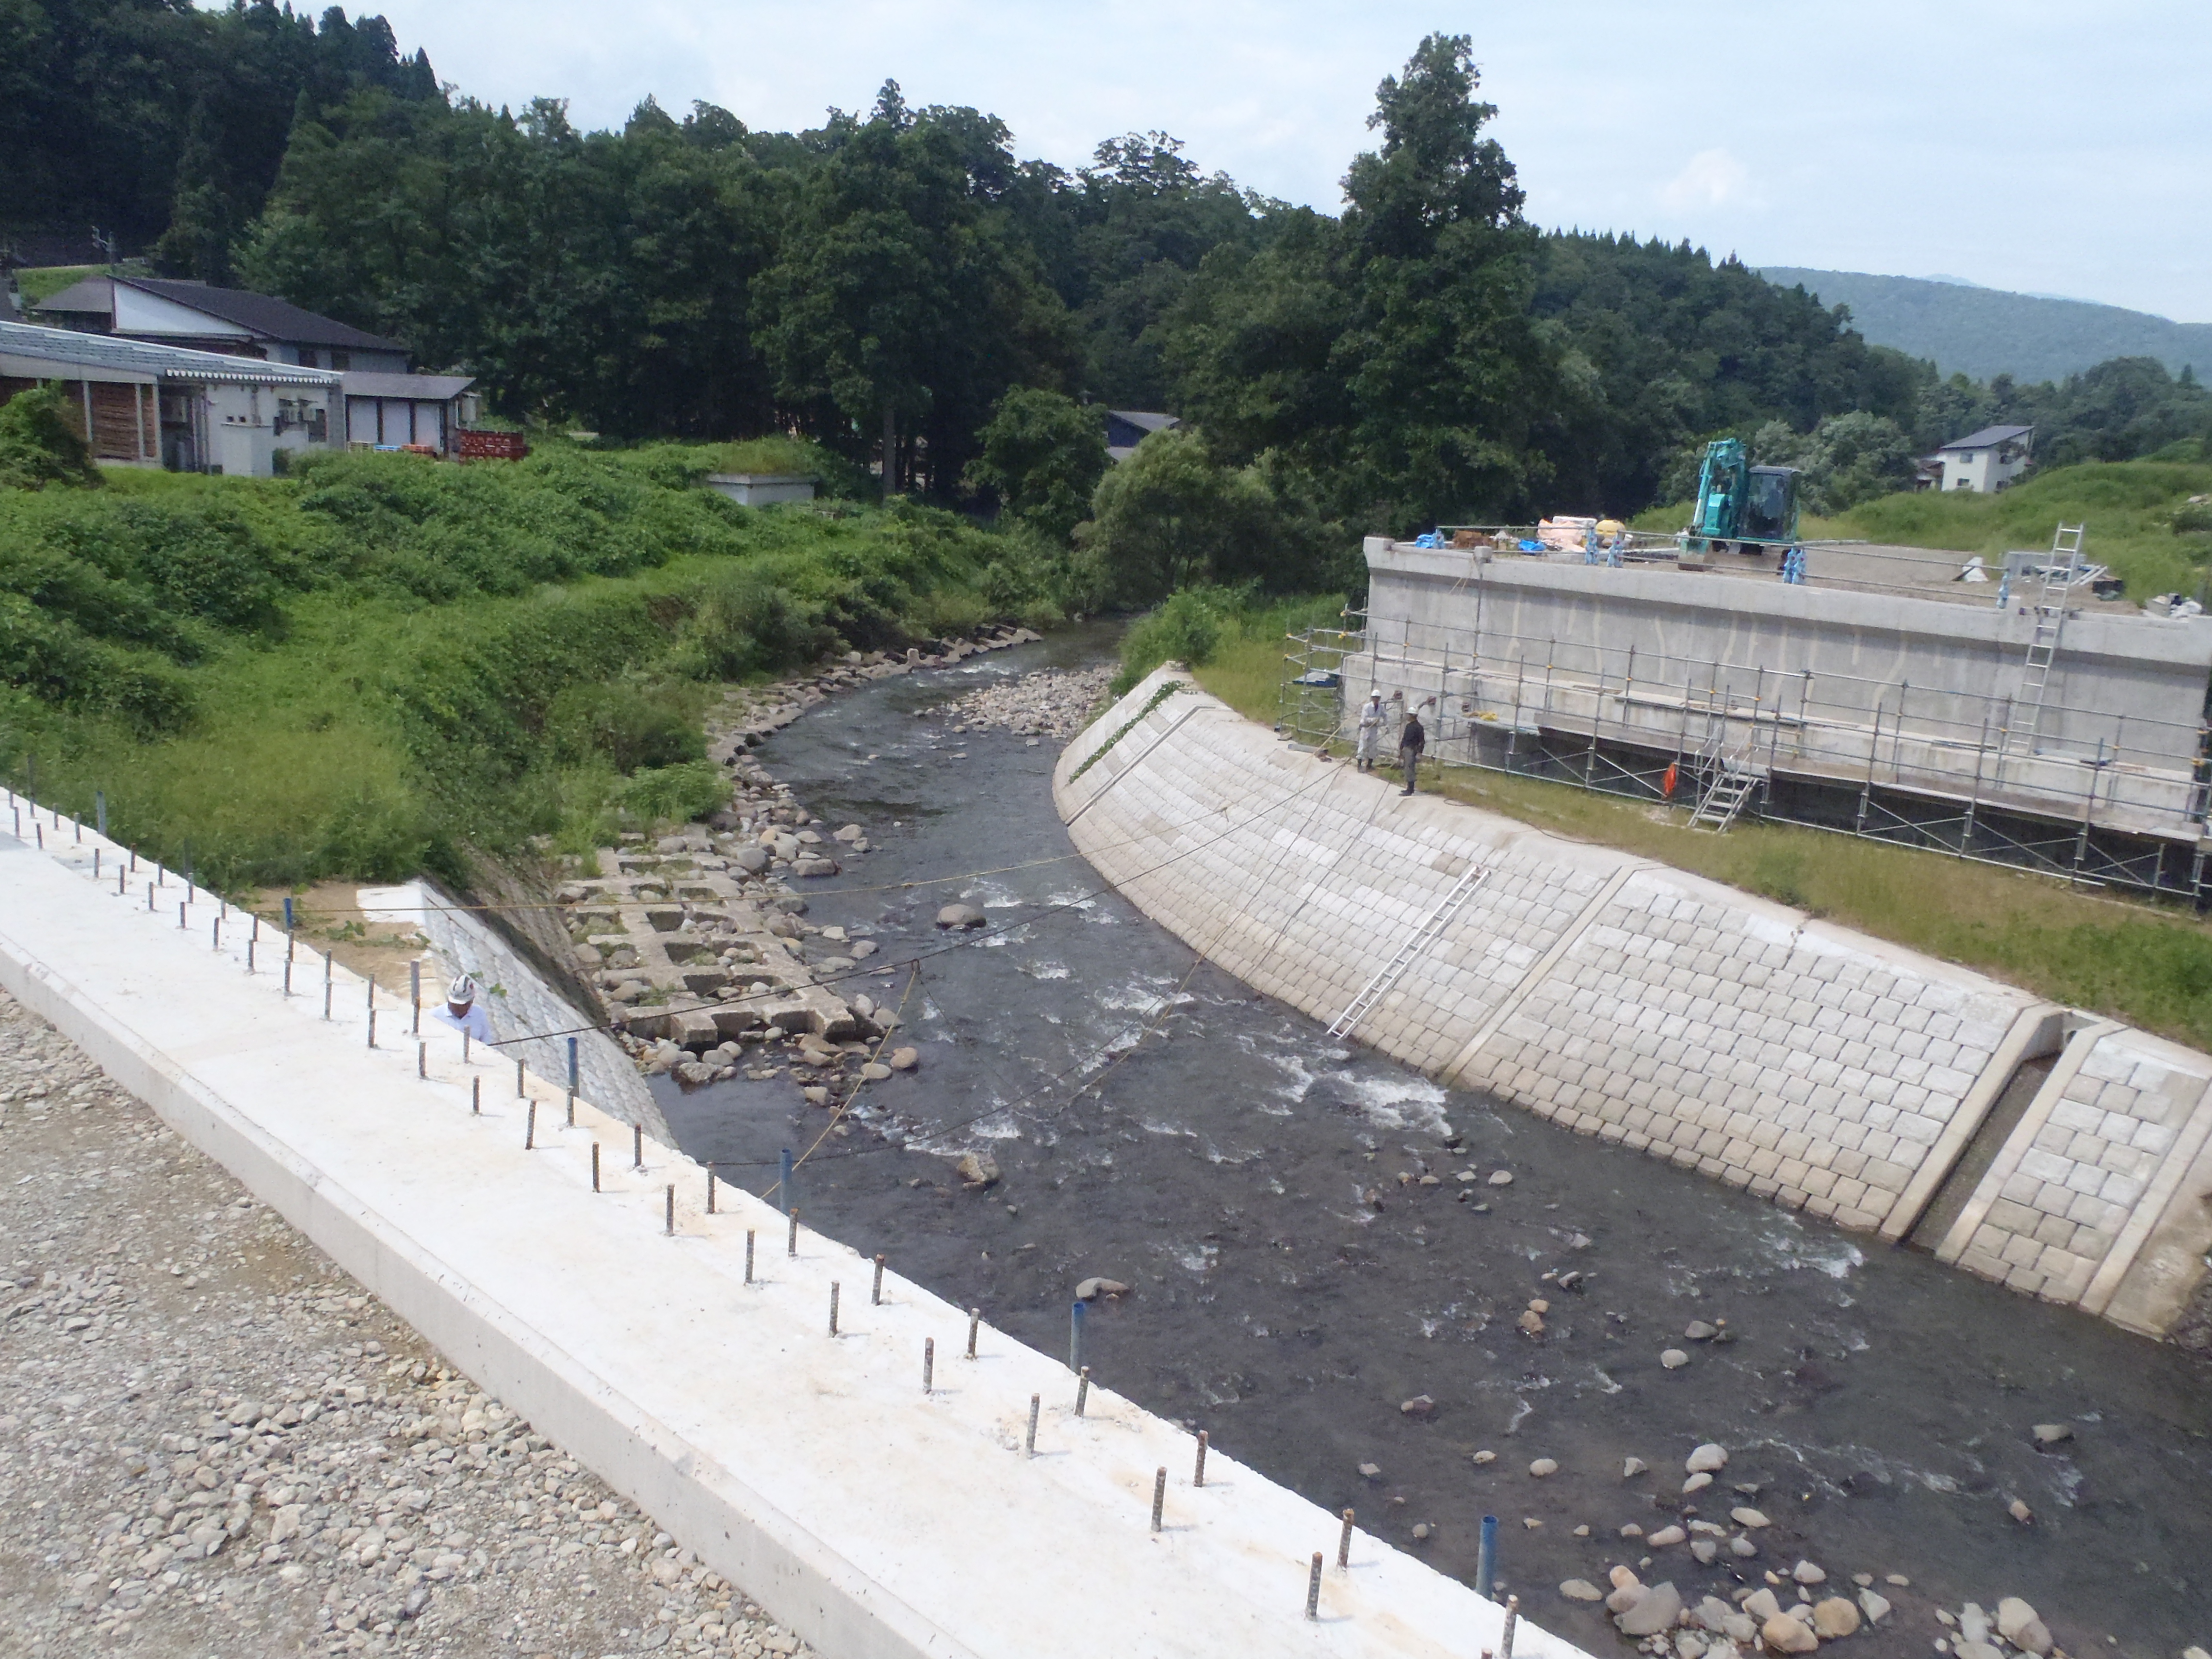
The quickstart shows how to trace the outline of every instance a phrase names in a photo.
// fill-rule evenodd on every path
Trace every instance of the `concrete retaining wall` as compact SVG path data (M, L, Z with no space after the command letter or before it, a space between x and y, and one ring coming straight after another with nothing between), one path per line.
M1411 943L1418 951L1351 1035L1453 1085L1484 1089L1556 1121L1638 1148L1850 1227L1902 1238L1943 1188L2021 1062L2072 1033L2064 1060L2003 1145L1944 1248L1946 1257L2024 1291L2076 1304L2147 1334L2161 1334L2186 1304L2212 1243L2212 1169L2197 1167L2212 1122L2212 1058L2054 1007L2016 988L1627 854L1560 840L1507 819L1432 798L1402 799L1390 781L1298 750L1200 692L1176 690L1102 750L1171 679L1166 669L1146 680L1070 747L1055 776L1056 798L1078 848L1144 909L1240 978L1320 1019L1337 1020ZM1418 935L1470 870L1483 872L1439 936Z
M40 811L46 851L0 835L0 981L333 1257L480 1384L564 1446L832 1659L1188 1656L1318 1655L1461 1659L1499 1644L1504 1609L1360 1533L1347 1571L1327 1573L1318 1621L1304 1618L1308 1559L1335 1547L1339 1520L1217 1452L1194 1490L1192 1437L1099 1387L1078 1419L1066 1367L983 1326L975 1362L963 1358L968 1316L891 1273L881 1307L867 1304L868 1261L809 1230L787 1257L783 1220L755 1198L725 1187L710 1216L703 1170L648 1142L644 1169L630 1168L629 1129L586 1103L564 1125L562 1090L534 1078L538 1148L528 1151L510 1062L434 1039L426 1079L404 1032L371 1050L362 1012L325 1024L319 996L283 997L278 974L245 972L246 918L235 912L215 948L216 903L203 895L177 926L180 884L113 878L122 849ZM1516 1650L1543 1659L1576 1659L1578 1650L1523 1621ZM1148 1527L1155 1468L1170 1471L1164 1532ZM1037 1457L1022 1454L1030 1395L1044 1401ZM844 1286L842 1336L826 1333L831 1283ZM922 1389L923 1341L936 1342L935 1389ZM602 1146L605 1191L592 1190L592 1144ZM678 1192L672 1237L664 1230L668 1188ZM746 1273L748 1234L757 1234L755 1283Z

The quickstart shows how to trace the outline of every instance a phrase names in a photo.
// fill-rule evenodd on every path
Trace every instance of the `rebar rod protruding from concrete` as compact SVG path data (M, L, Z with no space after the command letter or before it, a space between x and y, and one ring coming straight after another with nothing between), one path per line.
M980 1325L981 1310L977 1308L970 1310L966 1352L966 1358L972 1360L977 1358L977 1336Z
M672 1183L666 1186L665 1191L665 1229L667 1236L672 1237L676 1236L676 1188Z
M1337 1565L1340 1570L1348 1570L1349 1553L1354 1526L1355 1510L1348 1507L1342 1511L1342 1524L1340 1536Z
M872 1306L881 1304L883 1279L886 1257L883 1253L877 1253L873 1258L873 1273L871 1298Z
M211 921L211 949L217 951L221 950L221 939L222 917L219 913Z
M518 1098L525 1097L526 1094L525 1063L521 1058L517 1058L515 1064L515 1092Z
M368 1013L368 1047L372 1049L376 1048L376 1026L377 1011L372 1007Z
M1090 1380L1090 1370L1085 1367L1079 1371L1074 1413L1076 1416L1082 1417L1085 1413Z
M536 1103L531 1100L527 1106L526 1121L526 1151L534 1150L534 1141L536 1111Z
M592 1187L594 1193L601 1192L601 1152L599 1143L593 1141L591 1147Z
M481 1115L481 1091L482 1079L480 1075L471 1079L471 1115Z
M332 1015L331 1002L333 988L331 980L326 977L325 986L323 1016L325 1021L329 1021Z
M1498 1648L1498 1659L1512 1659L1518 1613L1518 1596L1509 1595L1506 1601L1506 1612Z
M293 994L291 982L293 964L289 958L283 965L283 994L288 998Z
M1041 1395L1033 1394L1030 1400L1025 1443L1025 1455L1032 1458L1036 1454L1036 1440L1041 1407Z
M633 1168L638 1170L643 1170L642 1152L642 1126L633 1124Z
M471 1063L471 1033L465 1028L462 1032L463 1042L462 1060L465 1065Z
M1197 1432L1193 1485L1194 1488L1202 1488L1205 1484L1206 1461L1208 1446L1208 1433L1202 1430Z
M933 1391L933 1384L934 1339L925 1339L923 1364L923 1389L926 1395Z
M1319 1595L1321 1588L1324 1559L1322 1553L1315 1552L1311 1559L1307 1593L1305 1615L1309 1620L1317 1620Z
M422 1001L421 978L421 964L419 960L410 961L410 1034L419 1034Z
M777 1189L781 1206L787 1211L795 1206L795 1193L794 1187L795 1166L793 1152L786 1147L780 1152L778 1184Z
M1492 1599L1498 1522L1494 1515L1486 1515L1481 1519L1477 1566L1474 1587L1476 1594L1486 1600Z
M717 1213L716 1171L711 1165L707 1170L706 1212L710 1215Z
M1162 1531L1164 1497L1167 1483L1168 1471L1164 1465L1157 1469L1152 1499L1150 1530L1156 1534Z
M1071 1303L1070 1321L1070 1352L1069 1366L1072 1370L1081 1371L1085 1367L1085 1325L1087 1309L1085 1301L1078 1299Z
M787 1211L787 1257L795 1258L797 1254L797 1243L799 1225L799 1212L795 1206Z
M575 1126L575 1107L576 1097L573 1089L566 1091L566 1126L572 1127Z
M838 1328L841 1285L840 1281L832 1281L830 1287L829 1319L829 1334L833 1338L838 1335Z
M427 1041L418 1041L418 1079L427 1079Z
M246 945L246 971L250 975L256 973L256 944L250 937Z
M179 901L179 927L180 931L187 930L187 903L184 901Z

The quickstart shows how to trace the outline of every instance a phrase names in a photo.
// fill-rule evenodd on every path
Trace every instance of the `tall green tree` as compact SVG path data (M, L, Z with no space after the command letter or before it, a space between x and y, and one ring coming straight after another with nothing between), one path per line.
M989 198L994 178L1013 171L1003 127L963 111L908 112L896 82L886 82L869 119L851 131L801 186L783 238L781 256L759 283L753 309L781 397L827 441L862 455L878 433L884 495L895 495L919 453L939 490L955 488L989 404L1007 384L1058 379L1066 361L1065 313L1005 212Z
M1103 411L1048 389L1016 387L1007 391L979 434L981 453L966 471L969 487L989 491L998 498L1003 519L1025 527L1047 542L1066 543L1078 523L1088 516L1091 499L1108 465Z

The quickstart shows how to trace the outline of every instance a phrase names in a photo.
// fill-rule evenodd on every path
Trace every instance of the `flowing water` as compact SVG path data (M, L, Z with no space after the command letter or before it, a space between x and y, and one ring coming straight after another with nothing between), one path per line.
M1451 1574L1472 1578L1481 1516L1501 1517L1499 1574L1540 1622L1602 1653L1623 1644L1599 1610L1562 1601L1555 1586L1646 1553L1618 1531L1758 1507L1759 1557L1700 1566L1677 1544L1643 1572L1695 1598L1812 1559L1838 1587L1867 1571L1898 1605L1890 1623L1851 1642L1865 1653L1929 1653L1936 1604L2027 1596L2070 1650L2169 1656L2212 1637L2212 1364L1946 1269L1927 1256L1841 1234L1641 1155L1573 1134L1479 1095L1444 1091L1216 971L1103 884L1072 848L1049 801L1056 746L916 714L988 679L1097 655L1098 638L1077 635L840 696L763 744L759 757L830 826L857 820L877 850L806 888L809 921L873 938L890 970L846 986L899 1007L921 1066L864 1091L860 1123L822 1142L795 1183L805 1220L1045 1352L1066 1352L1073 1287L1091 1274L1126 1281L1129 1295L1089 1309L1085 1357L1099 1382L1210 1435L1213 1445ZM829 1121L784 1079L656 1091L684 1151L764 1192L780 1148L809 1146ZM1683 1498L1683 1458L1708 1439L1733 1455L1712 1489ZM994 931L963 945L933 927L939 906L981 905ZM951 1160L980 1147L1005 1176L988 1192L966 1189ZM2074 1438L2039 1452L2031 1425L2063 1422ZM1549 1302L1540 1336L1516 1325L1532 1298ZM1722 1342L1685 1340L1693 1320L1723 1328Z

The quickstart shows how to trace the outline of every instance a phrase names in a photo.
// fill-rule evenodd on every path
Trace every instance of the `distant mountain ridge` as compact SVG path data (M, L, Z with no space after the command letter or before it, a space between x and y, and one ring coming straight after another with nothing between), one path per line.
M1759 274L1784 287L1802 285L1828 306L1848 305L1855 325L1869 342L1936 361L1943 373L1963 372L1977 380L2007 373L2021 381L2057 380L2118 356L2157 357L2174 374L2192 365L2201 379L2212 374L2212 324L2185 324L2116 307L1970 286L1956 279L1905 277L1769 265Z

